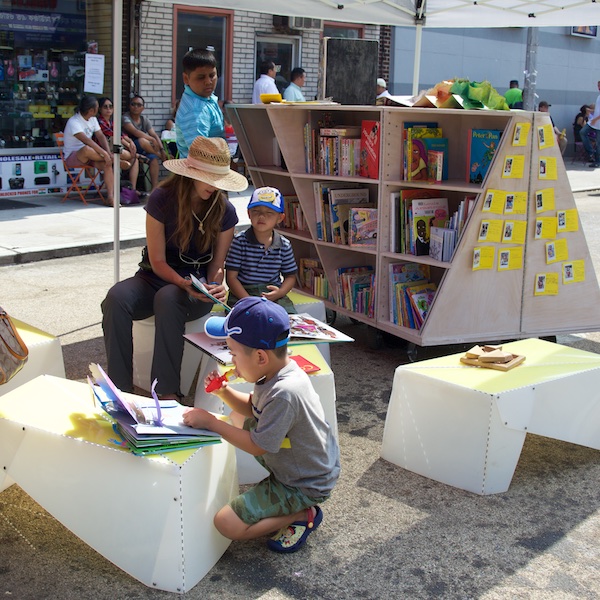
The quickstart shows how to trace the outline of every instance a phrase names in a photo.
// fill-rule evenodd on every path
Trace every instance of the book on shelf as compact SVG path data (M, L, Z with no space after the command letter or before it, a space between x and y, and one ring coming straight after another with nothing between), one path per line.
M408 158L408 148L407 143L410 130L414 128L438 128L438 122L404 122L402 132L402 177L404 180L408 180L408 167L409 163Z
M442 129L438 127L411 127L406 132L407 136L405 146L405 151L407 163L407 174L406 179L410 181L427 181L428 177L427 162L427 153L429 148L447 152L448 142L446 138L442 138ZM433 146L433 140L445 140L440 142Z
M298 197L295 195L284 195L284 213L285 217L283 221L280 226L287 229L291 229L299 231L309 231L308 223L304 216Z
M348 221L349 219L349 245L352 247L376 247L377 243L378 221L378 213L376 208L350 207Z
M317 240L333 242L332 213L330 198L330 194L333 189L340 190L340 189L357 188L357 184L350 182L318 182L313 182L313 188L315 200L315 219Z
M417 286L413 286L406 288L409 295L411 308L416 329L420 329L428 313L430 307L434 299L437 287L435 283L430 282Z
M428 179L429 183L441 183L443 176L443 170L445 162L444 159L444 151L428 150L427 157Z
M397 263L389 263L388 270L389 311L390 321L399 325L396 285L400 283L405 284L411 284L417 282L424 282L430 280L430 269L429 265L409 262L401 262Z
M333 187L329 191L329 205L331 213L332 241L338 244L344 244L348 242L342 240L347 238L347 233L349 229L348 217L349 209L352 205L357 206L369 206L369 189L362 187L343 188Z
M372 179L379 179L380 145L380 122L373 120L363 120L361 124L360 153L360 176Z
M301 288L306 289L315 296L327 299L329 296L328 282L321 263L318 259L310 258L300 258L298 276Z
M337 270L338 296L338 304L345 309L372 317L374 316L375 288L375 272L373 266L367 265L356 267L343 267Z
M429 255L429 237L431 225L443 227L448 219L448 199L437 197L436 198L416 199L412 199L412 234L414 241L414 255Z
M445 262L450 262L456 246L457 234L457 230L452 228L432 226L430 230L430 244L429 255L434 259Z
M467 173L466 180L470 183L481 184L484 180L499 144L502 131L494 129L472 129L468 131L467 150Z
M298 346L313 343L325 343L348 342L354 341L352 338L306 313L290 314L290 337L289 346ZM225 340L221 340L209 337L205 332L196 332L183 335L185 339L194 346L207 354L222 365L232 365L232 357Z
M412 236L412 200L417 199L430 198L439 196L439 191L430 189L410 189L410 190L400 190L400 205L398 208L397 220L390 225L395 231L396 245L399 253L415 254L412 249L414 243ZM396 217L396 213L392 213L392 218Z

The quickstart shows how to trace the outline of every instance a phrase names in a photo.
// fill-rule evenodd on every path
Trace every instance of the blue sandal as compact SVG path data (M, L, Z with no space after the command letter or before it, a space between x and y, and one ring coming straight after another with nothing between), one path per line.
M315 506L316 512L314 519L307 518L307 521L297 521L281 529L277 534L267 541L268 548L276 552L283 553L291 553L297 551L305 544L308 537L312 532L316 530L323 520L323 513L319 506ZM308 514L311 509L307 509Z

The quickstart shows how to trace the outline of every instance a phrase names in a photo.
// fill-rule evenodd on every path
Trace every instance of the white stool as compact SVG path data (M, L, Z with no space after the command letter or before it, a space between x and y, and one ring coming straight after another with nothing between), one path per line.
M214 528L213 516L238 493L234 448L226 442L195 449L172 452L161 455L136 456L117 442L110 421L93 412L89 386L83 383L41 375L0 399L0 463L5 467L0 472L0 489L6 476L14 479L22 489L73 533L117 566L150 588L183 594L193 588L214 566L231 543Z
M153 355L155 330L155 318L152 316L146 319L134 321L132 330L133 340L133 383L138 387L148 391L151 387L151 367ZM181 381L180 386L181 391L185 396L189 393L202 353L190 344L185 343L180 374ZM198 319L186 323L185 333L192 333L204 331L204 322L208 319L208 314Z

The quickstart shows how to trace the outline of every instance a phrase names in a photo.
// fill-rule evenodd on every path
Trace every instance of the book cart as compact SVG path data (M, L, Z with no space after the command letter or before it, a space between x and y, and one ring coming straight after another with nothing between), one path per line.
M306 257L318 258L329 283L329 298L324 302L328 308L420 346L427 346L548 336L600 329L600 291L564 165L547 115L523 111L503 111L328 105L230 105L227 110L255 186L271 185L279 188L284 195L297 195L309 231L287 229L283 232L292 242L297 261ZM390 194L407 189L432 189L448 199L451 213L466 195L475 195L475 201L451 260L444 262L425 256L392 252L392 227L397 226ZM332 116L336 127L360 126L363 120L380 121L380 157L378 178L338 177L307 172L304 137L305 124L315 127L325 114ZM378 208L377 246L373 247L350 247L317 239L314 181L353 182L369 189L370 199ZM405 262L427 264L438 289L420 330L394 324L390 317L390 264ZM403 137L404 123L435 121L448 139L448 179L438 183L403 180ZM337 297L337 270L345 266L372 265L377 276L374 317L350 311L331 301ZM470 129L503 129L501 140L482 184L467 183L467 137ZM509 235L492 242L481 240L481 227L484 220L510 222L523 233L523 239L512 242ZM506 196L515 196L519 208L507 211ZM492 212L484 211L485 198L491 201Z

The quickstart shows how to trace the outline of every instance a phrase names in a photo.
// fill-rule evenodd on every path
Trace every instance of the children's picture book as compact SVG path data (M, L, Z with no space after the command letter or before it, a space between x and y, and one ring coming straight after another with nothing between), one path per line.
M442 261L443 253L444 239L443 228L433 226L430 228L429 251L429 256L437 260Z
M352 338L306 313L290 314L290 340L287 345L293 346L311 343L353 342ZM225 340L212 338L204 332L195 332L184 335L184 339L210 356L219 363L223 365L232 365L232 357Z
M192 282L193 287L198 291L202 293L212 300L216 304L220 305L226 311L224 312L228 312L232 309L226 304L211 294L205 286L206 281L202 278L200 279L196 278L193 274L190 274L190 278Z
M442 129L430 127L414 127L407 130L407 138L405 146L405 153L407 157L407 175L406 179L410 181L427 181L428 176L427 167L427 160L428 144L433 139L442 139ZM447 139L444 147L447 147Z
M489 129L472 129L468 131L467 152L467 181L471 183L481 184L484 180L499 144L502 131Z
M398 318L398 312L400 308L397 303L396 284L403 284L428 281L430 278L430 269L429 265L409 262L402 262L400 263L391 263L388 268L389 276L389 301L390 321L397 324L402 322Z
M329 198L331 214L332 234L332 239L333 243L342 244L347 244L347 233L349 229L348 216L350 206L369 206L369 190L366 188L351 188L343 189L337 188L329 190ZM346 207L340 211L341 206Z
M428 198L426 199L414 199L412 203L412 225L413 237L415 241L414 250L414 255L429 255L429 244L430 230L431 226L440 226L444 227L448 218L448 198Z
M350 237L349 243L350 247L363 246L377 247L377 238L378 220L376 208L369 208L351 207L349 214Z
M360 176L373 179L379 179L380 140L380 125L379 121L369 120L363 120L361 126L360 159Z
M443 168L445 163L444 158L444 153L441 151L429 150L427 154L428 172L428 181L431 183L441 183L443 176Z
M401 198L400 215L400 219L396 226L397 230L396 235L399 240L399 253L414 254L414 240L412 236L412 203L413 199L431 198L439 196L439 191L435 190L415 189L403 190L400 193Z

